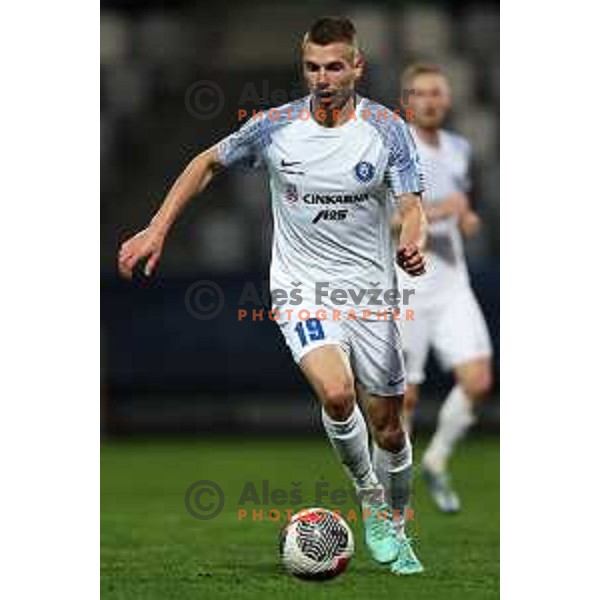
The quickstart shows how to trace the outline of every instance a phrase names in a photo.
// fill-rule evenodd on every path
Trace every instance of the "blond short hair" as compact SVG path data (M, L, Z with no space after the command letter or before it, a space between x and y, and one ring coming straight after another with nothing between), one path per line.
M439 65L427 63L415 63L408 66L402 73L401 80L402 89L405 90L409 89L413 82L418 76L426 74L433 74L440 75L447 79L447 76L443 68Z

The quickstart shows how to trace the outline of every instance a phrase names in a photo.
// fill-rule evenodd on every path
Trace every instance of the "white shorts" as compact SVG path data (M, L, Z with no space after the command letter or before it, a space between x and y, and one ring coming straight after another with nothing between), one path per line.
M301 306L296 309L291 319L280 319L278 324L296 363L300 362L307 353L319 347L329 344L336 344L345 352L349 359L355 379L371 394L383 396L404 394L406 384L404 363L402 354L400 333L396 322L390 315L388 320L363 320L357 310L357 320L346 320L346 315L342 314L341 320L333 320L329 314L327 319L320 320L313 317L317 311ZM309 311L312 318L303 321L296 315L305 308Z
M458 365L477 359L492 356L492 347L488 330L480 307L471 288L465 286L445 295L448 301L432 306L414 305L415 315L414 321L403 321L401 327L407 372L408 383L418 385L425 380L425 367L430 347L433 348L441 367L447 371Z

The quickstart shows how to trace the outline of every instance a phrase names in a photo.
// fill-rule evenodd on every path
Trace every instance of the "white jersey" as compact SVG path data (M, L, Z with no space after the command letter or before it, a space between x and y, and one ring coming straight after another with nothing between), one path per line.
M289 104L265 112L263 118L251 118L237 131L220 142L217 147L219 162L227 166L240 160L252 165L264 163L269 172L274 228L270 275L273 304L279 306L284 304L273 295L274 290L285 290L289 299L300 288L303 305L342 309L364 306L373 296L359 296L361 290L379 289L384 290L397 287L394 265L395 256L389 224L394 205L393 196L403 193L421 191L422 183L414 143L405 122L390 110L366 98L358 98L353 118L338 127L328 128L319 124L310 114L310 95ZM354 298L333 302L329 294L336 288L355 291ZM325 295L316 296L317 283L329 284Z
M469 285L469 280L462 238L457 217L453 216L429 223L428 230L426 274L416 277L402 276L402 285L408 285L416 290L415 302L429 304L442 298L460 286ZM420 159L424 177L424 203L434 204L442 201L452 194L458 192L468 193L470 189L469 167L471 156L470 143L460 135L444 130L439 131L439 147L431 146L420 139L416 131L411 129Z

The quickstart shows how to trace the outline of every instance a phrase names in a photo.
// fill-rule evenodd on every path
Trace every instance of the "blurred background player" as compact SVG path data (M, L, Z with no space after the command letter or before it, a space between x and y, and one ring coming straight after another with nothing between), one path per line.
M392 573L413 574L423 570L404 532L403 517L411 491L412 449L400 421L406 379L396 323L390 318L355 319L299 318L303 309L315 316L317 309L341 308L338 304L313 300L319 281L333 288L369 289L378 280L384 289L396 288L395 261L410 275L422 275L424 263L420 249L425 237L425 223L420 198L422 184L414 145L405 123L386 108L355 93L355 83L364 69L352 24L347 18L323 17L313 24L302 43L303 72L311 94L267 113L269 117L250 119L238 130L193 159L175 183L148 226L121 246L118 269L128 279L137 264L146 260L145 275L151 276L162 254L164 242L177 217L194 196L205 189L219 168L239 163L250 165L267 164L270 178L274 227L270 290L284 290L290 299L297 280L303 284L302 305L292 304L294 316L277 318L279 327L294 358L322 404L322 420L326 432L366 508L365 529L367 546L378 563L391 563ZM389 225L395 207L387 192L392 191L403 226L397 249L393 246ZM371 461L366 421L355 400L359 389L374 439L375 451ZM332 195L339 200L326 206L310 198ZM392 524L392 511L383 499L384 490L399 518ZM285 303L273 304L283 316ZM342 309L359 308L360 300Z
M427 356L432 347L442 368L452 370L456 383L443 402L438 415L437 428L422 458L422 474L437 506L442 512L457 512L460 508L460 499L452 487L447 465L456 444L475 422L477 406L488 396L492 385L492 349L484 317L471 287L464 253L462 236L471 236L478 232L480 221L469 202L471 149L468 140L442 127L451 106L451 93L448 78L440 67L428 64L414 64L406 69L402 77L403 100L406 107L412 110L411 131L417 147L425 179L424 205L429 225L427 248L427 273L421 278L406 277L404 286L416 289L410 303L415 311L415 321L403 323L403 328L408 384L405 400L405 418L410 427L419 394L419 385L424 382Z

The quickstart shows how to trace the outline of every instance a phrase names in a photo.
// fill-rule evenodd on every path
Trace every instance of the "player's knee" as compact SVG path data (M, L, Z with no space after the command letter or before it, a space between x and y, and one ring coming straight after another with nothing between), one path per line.
M399 423L390 423L383 427L374 431L374 436L379 447L388 451L396 453L402 450L406 443L405 435Z
M352 412L355 402L355 394L352 385L342 382L333 382L323 385L323 402L325 410L332 419L339 420L344 420L348 418Z
M468 396L477 402L483 401L491 392L493 385L493 377L491 368L481 368L476 371L463 382L463 387Z

